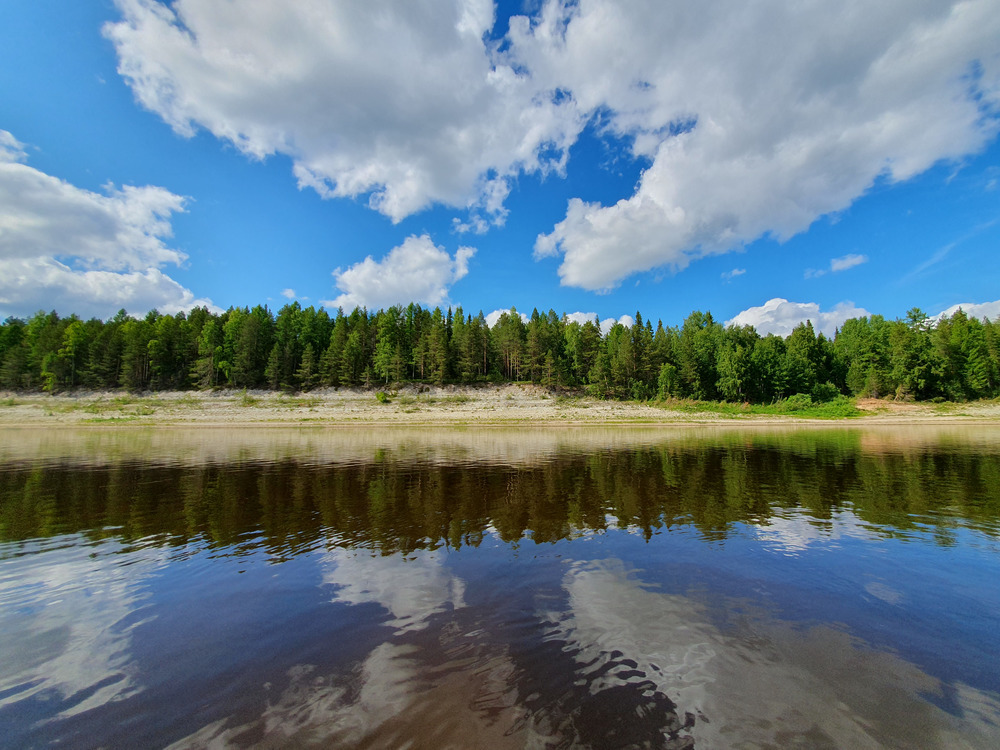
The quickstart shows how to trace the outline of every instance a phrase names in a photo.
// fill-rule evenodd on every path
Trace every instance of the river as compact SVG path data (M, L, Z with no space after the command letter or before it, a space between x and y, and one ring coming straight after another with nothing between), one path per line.
M1000 742L1000 428L956 425L948 427L456 429L11 429L0 431L0 729L5 747L61 747L684 748L996 748Z

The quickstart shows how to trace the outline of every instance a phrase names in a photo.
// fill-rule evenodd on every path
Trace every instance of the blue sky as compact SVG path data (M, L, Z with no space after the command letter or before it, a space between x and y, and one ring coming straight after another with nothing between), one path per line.
M268 303L381 307L410 301L490 312L512 306L616 318L636 312L677 325L695 308L782 334L807 316L828 333L846 317L874 313L899 318L915 305L934 315L957 306L992 319L1000 315L1000 13L994 1L849 3L808 7L781 2L696 4L646 1L518 2L403 0L285 4L263 0L116 0L10 3L0 26L0 316L29 316L39 309L107 318L123 306L132 313Z

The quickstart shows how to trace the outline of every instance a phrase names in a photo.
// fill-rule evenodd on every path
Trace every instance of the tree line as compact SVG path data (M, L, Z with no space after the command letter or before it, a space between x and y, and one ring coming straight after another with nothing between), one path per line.
M786 336L760 336L752 326L723 326L708 312L693 311L680 326L653 325L638 312L631 327L618 323L603 333L598 320L581 322L537 309L525 320L513 307L490 326L482 312L468 315L461 307L430 310L414 304L377 310L328 311L293 302L274 313L266 306L234 307L218 315L203 307L169 316L155 311L136 319L123 310L106 321L39 312L29 319L7 318L0 327L0 388L58 392L69 389L185 390L224 387L304 391L320 387L388 387L409 382L436 383L531 382L551 387L584 388L597 397L640 400L674 398L769 403L801 393L822 402L844 395L961 401L1000 396L1000 322L969 317L961 310L935 321L915 307L903 319L889 320L877 315L847 320L830 339L805 321Z

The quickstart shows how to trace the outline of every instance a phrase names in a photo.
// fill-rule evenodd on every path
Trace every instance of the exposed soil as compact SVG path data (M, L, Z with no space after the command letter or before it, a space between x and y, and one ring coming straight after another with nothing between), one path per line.
M529 384L479 387L443 387L409 386L379 398L376 391L353 389L327 389L297 394L281 394L269 391L164 392L138 395L121 392L78 392L56 395L0 393L0 426L39 425L251 425L483 425L636 424L807 423L830 423L830 420L812 420L794 416L744 415L685 411L670 405L626 403L552 392ZM959 421L1000 422L1000 405L997 401L942 405L861 399L857 405L866 415L833 423L935 423Z

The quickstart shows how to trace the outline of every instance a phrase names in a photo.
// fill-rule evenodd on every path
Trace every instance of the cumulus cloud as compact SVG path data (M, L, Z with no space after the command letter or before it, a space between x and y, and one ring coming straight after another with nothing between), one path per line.
M421 2L385 0L375 3L276 3L269 0L179 0L170 4L148 0L115 0L123 18L103 29L119 55L118 69L144 107L158 114L180 134L190 137L200 126L256 159L280 152L292 158L299 186L313 188L326 197L367 196L371 207L397 221L436 202L469 209L476 219L466 225L473 228L502 222L510 178L518 173L559 171L582 123L572 101L546 96L529 74L484 39L495 23L492 0Z
M575 322L582 325L588 322L593 322L599 320L597 313L574 312L566 314L566 319L570 322Z
M960 309L970 318L987 319L993 321L1000 320L1000 300L982 303L962 303L951 306L931 319L935 321L944 318L949 318Z
M809 320L817 333L821 332L830 337L847 320L853 318L868 317L871 313L864 309L857 307L851 302L841 302L828 311L822 311L817 303L790 302L782 298L775 298L758 307L752 307L741 312L726 322L726 326L734 325L739 326L749 325L754 327L760 335L774 334L787 337L797 325Z
M1000 18L993 0L888 0L879 4L742 2L664 4L659 0L546 0L533 15L512 17L505 39L491 39L496 10L490 0L411 2L277 4L268 0L175 0L115 0L122 17L103 29L118 53L118 68L141 104L188 137L201 127L255 158L287 154L299 183L329 197L361 197L395 222L436 202L466 210L454 230L480 232L504 221L511 182L522 173L563 173L572 144L589 123L629 145L632 156L648 163L633 194L610 206L572 198L563 219L536 239L536 256L561 255L561 283L593 290L611 289L630 274L656 268L679 270L704 255L730 251L765 235L785 241L822 216L846 208L877 180L904 181L943 159L958 159L983 148L998 132L1000 97Z
M413 302L431 306L447 305L450 286L468 274L468 262L476 251L473 247L459 247L453 259L443 248L435 246L429 235L410 236L401 245L394 248L379 262L370 256L344 270L338 268L333 273L336 285L343 292L337 297L322 304L349 309L364 307L375 309Z
M29 314L41 308L105 317L124 307L133 312L144 312L155 307L166 313L212 302L200 299L158 269L165 264L182 264L187 255L166 245L165 240L172 235L171 217L184 209L185 199L161 187L106 186L104 195L85 190L26 165L26 149L8 131L0 131L0 309L6 314Z
M485 316L486 323L491 328L495 326L504 313L510 313L514 308L508 309L498 309L491 312ZM518 316L521 318L522 322L526 323L529 321L529 317L525 313L517 312Z
M290 288L286 288L282 290L281 295L287 299L293 300L297 297L295 290Z
M804 275L807 278L816 278L831 273L835 273L843 271L868 262L868 256L860 254L849 254L838 258L831 259L829 268L825 269L807 269Z
M997 133L996 105L1000 102L1000 15L991 1L913 3L902 0L861 7L855 4L683 3L667 7L655 0L623 4L594 0L576 5L547 4L542 22L513 24L513 45L531 69L572 93L580 107L590 112L602 107L609 130L632 139L633 154L651 160L632 196L609 206L571 199L564 219L536 241L537 256L562 255L561 283L596 290L612 288L629 274L658 267L681 270L696 258L737 248L766 234L782 241L808 228L819 216L844 209L879 178L900 182L944 159L956 159L983 148Z
M40 309L58 309L66 314L75 313L83 318L106 317L123 308L134 314L142 314L153 309L168 315L202 306L221 312L209 299L195 297L193 293L154 267L141 271L117 272L95 270L76 270L53 258L0 259L0 309L25 315Z
M611 318L607 318L600 321L600 326L602 335L607 335L616 323L621 325L627 328L631 328L635 323L635 319L629 315L622 315L619 319Z

